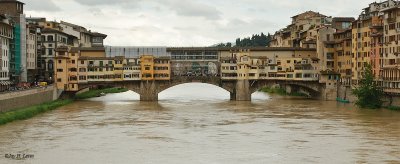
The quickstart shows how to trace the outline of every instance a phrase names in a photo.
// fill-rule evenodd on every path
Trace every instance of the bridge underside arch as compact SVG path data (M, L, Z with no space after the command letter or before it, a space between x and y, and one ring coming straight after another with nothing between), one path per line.
M299 92L307 94L311 97L314 98L319 98L321 95L323 89L319 83L317 82L307 82L309 83L302 82L274 81L270 80L272 81L260 81L250 82L250 87L251 93L253 93L261 90L262 88L267 87L271 88L278 87L285 89L288 93Z

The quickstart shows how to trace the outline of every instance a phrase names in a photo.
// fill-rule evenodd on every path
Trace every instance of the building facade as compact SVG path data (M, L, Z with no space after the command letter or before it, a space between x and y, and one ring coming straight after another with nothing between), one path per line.
M11 47L10 46L13 39L13 28L10 24L9 19L4 15L0 15L0 91L4 91L8 89L11 84L10 79L10 68L9 64L10 52Z
M27 82L26 58L26 22L24 12L24 3L16 0L0 0L0 14L7 15L9 18L13 27L13 38L10 43L12 48L10 50L9 64L10 74L10 80L15 84L21 82Z

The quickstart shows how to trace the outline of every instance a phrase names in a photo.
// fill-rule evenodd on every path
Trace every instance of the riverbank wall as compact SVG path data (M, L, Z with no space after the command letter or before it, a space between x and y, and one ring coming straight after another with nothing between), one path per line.
M54 86L49 86L45 87L26 90L18 91L3 93L0 94L0 112L6 112L10 111L14 109L22 108L40 104L56 100L59 98L60 94Z
M345 100L349 100L351 102L349 103L354 103L357 101L357 97L352 93L352 91L351 87L347 86L339 86L338 89L338 97ZM396 106L400 107L400 95L391 95L385 94L384 98L383 99L384 103L383 106Z

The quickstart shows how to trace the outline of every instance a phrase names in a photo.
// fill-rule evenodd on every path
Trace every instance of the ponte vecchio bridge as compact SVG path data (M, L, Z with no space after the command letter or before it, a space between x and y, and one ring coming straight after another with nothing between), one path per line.
M135 57L127 55L127 50L113 55L102 56L101 51L97 50L98 56L92 54L94 50L87 49L57 50L58 54L64 52L65 56L57 55L56 73L57 87L62 90L75 92L88 87L95 87L101 85L127 88L139 94L142 101L157 101L159 93L171 87L186 83L205 83L217 86L230 92L230 100L245 101L251 101L251 94L266 86L271 87L282 87L288 92L302 92L313 98L330 100L336 98L338 74L329 71L319 72L320 61L316 54L315 49L291 48L270 48L262 47L260 48L241 49L225 48L166 48L166 55L152 55L152 53L144 53Z

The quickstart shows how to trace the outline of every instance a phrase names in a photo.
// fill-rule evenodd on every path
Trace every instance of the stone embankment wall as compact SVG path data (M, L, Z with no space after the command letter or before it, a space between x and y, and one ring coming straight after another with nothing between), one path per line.
M26 107L43 103L51 101L58 99L58 98L60 94L58 93L56 88L52 86L48 86L46 87L20 91L10 92L0 94L0 112L5 112L9 111L13 109Z
M357 101L357 97L356 96L352 94L352 89L349 87L339 86L338 89L338 96L343 99L349 100L351 103L355 103ZM387 106L400 106L400 96L398 95L385 95L384 100L383 98L384 104L382 105Z
M343 99L348 100L352 103L355 103L357 101L357 97L352 93L352 88L349 86L345 87L347 86L339 86L338 89L337 93L339 98Z

